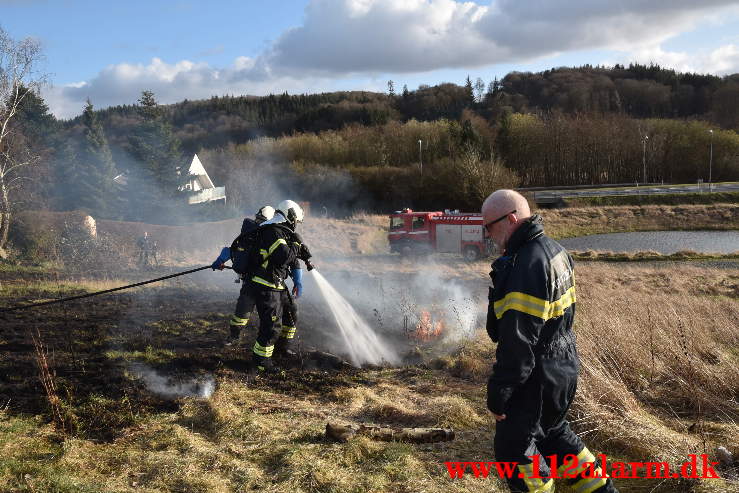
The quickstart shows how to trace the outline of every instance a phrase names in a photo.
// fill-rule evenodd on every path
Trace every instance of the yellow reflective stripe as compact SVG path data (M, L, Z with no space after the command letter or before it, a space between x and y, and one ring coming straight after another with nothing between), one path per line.
M294 338L295 333L296 331L296 327L286 326L282 326L282 330L281 333L282 337L290 339L290 338Z
M268 255L268 254L267 250L263 249L260 249L260 254L261 254L263 259L265 259Z
M281 285L276 285L267 281L262 278L258 276L254 276L251 280L254 282L264 285L271 288L281 290L285 288L280 284Z
M503 298L494 303L494 310L497 318L500 320L507 310L512 309L545 319L548 309L548 302L540 298L536 297L520 292L510 292Z
M499 300L494 303L494 309L497 319L501 319L507 310L516 310L540 318L546 321L563 315L566 309L576 301L575 291L575 287L571 286L558 300L552 302L530 295L517 291L508 293L505 297Z
M587 447L584 447L577 456L576 463L578 467L574 470L570 469L572 464L568 462L560 466L557 471L560 476L564 475L565 469L568 469L568 474L578 474L584 470L587 466L584 464L590 462L595 463L596 459L594 455L591 453Z
M573 484L572 487L577 493L591 493L596 490L606 485L607 481L605 478L599 477L595 477L593 478L585 478ZM602 476L602 471L600 467L595 469L594 474L596 476Z
M260 344L256 341L253 347L253 352L258 355L260 356L267 357L271 357L273 352L274 346L267 346L265 347Z
M562 316L567 308L576 302L575 287L574 285L566 291L559 299L551 303L549 309L548 318L554 318Z
M526 485L529 492L535 493L551 491L553 489L554 483L553 479L551 479L545 483L542 478L537 478L531 477L534 475L533 464L523 464L518 466L523 480Z
M249 318L241 318L234 315L232 315L230 321L230 325L235 326L245 326L248 322Z
M270 256L279 245L282 244L287 245L287 242L283 239L278 239L269 247L267 256Z

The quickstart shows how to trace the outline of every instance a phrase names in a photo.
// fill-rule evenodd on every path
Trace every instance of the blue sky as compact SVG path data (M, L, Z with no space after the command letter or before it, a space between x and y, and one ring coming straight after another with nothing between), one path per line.
M216 2L137 0L122 2L59 0L0 0L0 26L15 38L33 37L41 40L46 58L44 68L54 83L43 92L54 114L66 118L79 114L88 96L97 107L135 102L142 90L153 90L162 104L225 94L299 93L338 90L385 90L388 79L394 80L398 89L447 81L462 83L468 74L488 81L514 70L535 71L560 66L638 62L653 62L679 70L727 74L739 72L739 2L721 0L650 2L643 0L501 0L469 2L450 0L283 0L275 2L249 0Z

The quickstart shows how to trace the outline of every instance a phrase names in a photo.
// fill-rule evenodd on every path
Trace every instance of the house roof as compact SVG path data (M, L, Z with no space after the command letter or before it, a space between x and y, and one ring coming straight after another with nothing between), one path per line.
M203 188L215 188L215 186L204 167L200 161L196 153L195 154L190 165L189 170L189 175L195 175Z

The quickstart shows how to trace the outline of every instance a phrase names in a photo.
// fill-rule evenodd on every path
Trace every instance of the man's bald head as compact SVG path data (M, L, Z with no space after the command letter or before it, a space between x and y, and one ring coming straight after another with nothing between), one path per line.
M494 192L486 198L482 206L482 212L483 216L490 216L489 221L515 210L517 218L521 220L527 219L531 214L528 202L524 196L513 190L505 189L501 189Z
M512 190L502 189L494 192L484 200L481 210L485 227L485 234L491 238L501 252L504 251L508 240L511 235L531 214L528 202L521 194Z

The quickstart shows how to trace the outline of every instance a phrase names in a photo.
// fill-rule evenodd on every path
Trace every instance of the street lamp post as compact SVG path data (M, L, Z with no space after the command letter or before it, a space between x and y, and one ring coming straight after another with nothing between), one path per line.
M709 132L711 137L710 138L710 145L709 166L709 192L712 191L712 165L713 143L713 133L714 133L712 129L710 129Z
M420 139L418 140L419 148L419 156L420 170L421 176L423 173L422 152L422 140Z
M645 183L647 182L646 163L646 143L648 139L648 135L645 135L642 140L643 140L643 182Z

